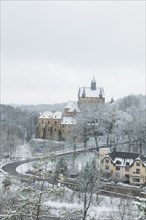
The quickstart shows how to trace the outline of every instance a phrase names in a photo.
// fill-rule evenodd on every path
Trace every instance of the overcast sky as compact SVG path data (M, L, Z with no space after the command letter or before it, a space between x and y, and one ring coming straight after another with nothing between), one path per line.
M1 102L6 104L10 103L21 104L59 103L77 99L78 88L84 86L89 86L94 74L98 87L104 87L106 100L108 102L112 96L116 99L132 94L145 94L145 14L144 7L145 1L62 1L1 1L1 58L1 82L2 86L1 93Z

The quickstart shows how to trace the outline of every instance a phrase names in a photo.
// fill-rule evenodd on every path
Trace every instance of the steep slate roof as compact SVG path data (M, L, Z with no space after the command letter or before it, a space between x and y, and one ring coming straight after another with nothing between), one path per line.
M108 154L108 155L112 160L113 163L120 166L124 166L128 165L131 166L135 161L136 160L140 160L145 166L146 164L145 165L146 161L146 158L144 157L140 157L138 153L122 152L113 151L113 152Z
M134 159L140 156L139 155L138 153L121 152L114 151L111 153L109 153L109 155L113 161L115 158L130 159Z

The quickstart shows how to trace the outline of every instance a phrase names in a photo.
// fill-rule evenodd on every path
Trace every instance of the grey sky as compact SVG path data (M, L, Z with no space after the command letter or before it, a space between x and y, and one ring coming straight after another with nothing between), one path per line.
M2 103L34 104L41 103L50 103L65 102L68 100L77 100L77 94L79 86L90 86L90 82L94 75L98 86L105 88L106 102L113 96L116 99L131 94L145 94L145 20L144 1L83 1L54 1L1 1L1 10L2 14L1 19L1 47L1 62L2 66L1 71L1 76L2 92L1 99Z

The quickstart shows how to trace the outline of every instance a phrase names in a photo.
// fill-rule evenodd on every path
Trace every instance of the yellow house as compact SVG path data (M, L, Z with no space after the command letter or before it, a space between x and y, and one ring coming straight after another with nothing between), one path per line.
M134 185L138 185L146 183L146 158L142 157L141 157L136 153L122 152L118 152L114 150L113 151L112 153L107 153L103 156L102 154L100 161L100 168L104 173L105 175L107 172L108 176L110 173L110 178L116 180L122 181L125 182L129 182L129 183Z

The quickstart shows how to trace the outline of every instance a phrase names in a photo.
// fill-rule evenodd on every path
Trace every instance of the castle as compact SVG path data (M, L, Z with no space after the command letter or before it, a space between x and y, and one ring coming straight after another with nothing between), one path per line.
M69 101L64 109L64 112L57 111L51 112L45 112L41 115L38 118L38 123L37 134L36 136L37 138L54 140L59 141L63 141L67 139L67 138L73 130L74 126L76 125L76 121L75 116L81 112L80 109L81 106L94 104L101 103L105 103L104 89L102 88L97 88L96 85L96 81L93 77L93 79L91 82L91 86L89 87L83 87L79 88L78 95L78 101Z

